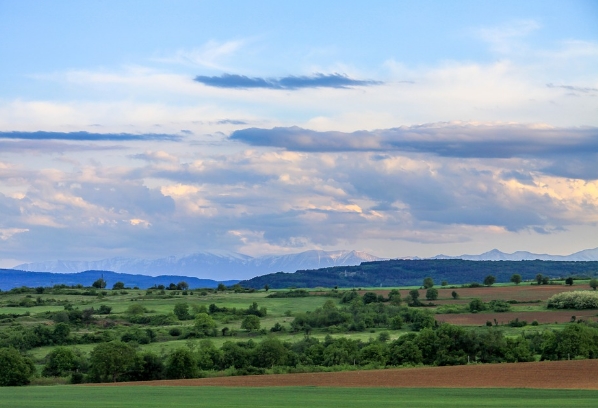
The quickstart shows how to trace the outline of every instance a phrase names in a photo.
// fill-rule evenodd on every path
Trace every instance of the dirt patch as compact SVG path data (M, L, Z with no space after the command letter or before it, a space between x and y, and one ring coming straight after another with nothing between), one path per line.
M437 321L458 325L485 325L487 321L494 322L494 318L501 325L506 324L517 318L521 321L525 321L530 325L535 319L539 324L554 323L569 323L574 315L578 319L597 321L597 310L567 310L565 311L544 311L491 313L438 314L434 315Z
M328 373L317 373L270 375L158 381L105 384L95 384L123 386L137 385L150 386L219 386L242 387L301 386L343 387L413 387L490 388L496 387L503 388L581 389L598 389L598 360L570 361L474 365L447 367L431 367Z

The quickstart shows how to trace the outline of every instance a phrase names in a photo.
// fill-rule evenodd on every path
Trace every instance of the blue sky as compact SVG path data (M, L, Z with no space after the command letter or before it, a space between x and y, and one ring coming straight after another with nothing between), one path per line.
M566 254L598 245L598 1L375 2L261 2L9 1L0 0L0 169L0 266L52 259L92 260L115 256L157 257L213 249L236 251L252 255L292 253L310 249L356 249L387 257L479 253L492 248Z

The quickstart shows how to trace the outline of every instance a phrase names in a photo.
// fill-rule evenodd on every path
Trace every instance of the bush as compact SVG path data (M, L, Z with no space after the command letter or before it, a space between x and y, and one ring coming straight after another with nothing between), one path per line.
M477 298L470 301L469 306L469 310L474 313L481 311L486 310L486 304L480 299Z
M169 330L169 334L172 336L180 336L182 333L181 329L176 327L174 328L172 328Z
M572 292L565 292L554 295L547 300L547 308L566 309L594 309L598 308L598 293L593 291L574 291Z
M510 310L510 304L507 302L503 300L493 300L489 302L489 308L494 311L497 312L506 312Z

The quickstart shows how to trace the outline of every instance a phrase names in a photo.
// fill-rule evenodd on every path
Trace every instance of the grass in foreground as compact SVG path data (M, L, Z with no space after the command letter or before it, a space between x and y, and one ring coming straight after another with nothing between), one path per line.
M576 390L498 389L437 389L389 388L353 388L297 387L230 388L222 387L168 387L132 386L110 387L66 386L41 387L2 388L2 405L15 408L93 407L162 407L166 406L185 407L300 407L308 406L317 407L395 407L399 406L454 407L472 406L485 407L563 407L567 406L584 407L595 407L598 396L598 391Z

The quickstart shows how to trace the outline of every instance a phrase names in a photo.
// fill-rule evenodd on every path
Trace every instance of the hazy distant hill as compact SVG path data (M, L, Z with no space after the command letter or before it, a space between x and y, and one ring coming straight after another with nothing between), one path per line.
M219 282L213 280L182 276L161 276L153 277L142 275L135 275L119 273L108 271L93 270L75 273L58 273L40 272L22 271L11 269L0 269L0 290L9 290L15 287L27 286L30 287L45 287L52 286L56 284L92 286L90 285L102 276L107 283L107 287L111 288L113 284L119 281L124 283L128 287L150 288L156 285L163 285L167 286L171 283L187 282L191 288L216 288ZM229 280L221 282L228 286L239 282L236 280Z
M325 251L313 250L295 254L276 256L253 257L233 252L201 252L179 257L172 256L153 260L120 257L94 261L54 261L30 263L18 265L13 268L26 271L66 273L90 270L101 270L154 276L161 275L182 275L214 280L227 279L245 279L277 271L292 272L301 269L315 269L324 267L358 265L365 261L374 261L382 259L364 252L343 250L335 251Z
M358 266L324 268L316 270L303 270L292 273L274 273L239 282L245 287L260 288L267 284L273 289L295 287L301 288L310 287L384 287L421 285L425 277L432 277L438 286L444 279L451 284L461 284L475 282L481 283L487 275L492 275L496 277L497 282L508 282L513 274L521 274L524 280L533 280L538 273L553 278L573 276L596 276L598 272L598 262L546 261L535 260L529 261L476 261L456 259L429 259L425 260L394 260L371 262L365 262Z

